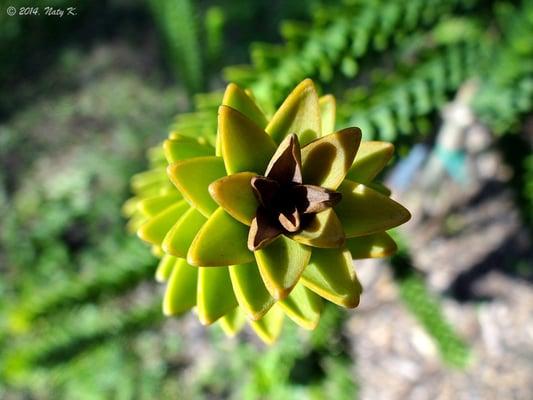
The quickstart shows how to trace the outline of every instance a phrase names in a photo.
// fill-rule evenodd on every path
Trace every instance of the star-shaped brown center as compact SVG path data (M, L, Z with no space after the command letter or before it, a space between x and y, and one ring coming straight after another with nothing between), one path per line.
M270 161L264 176L255 176L251 181L253 191L260 204L251 225L248 238L248 248L252 251L258 250L271 242L281 234L294 234L305 228L311 220L313 215L337 204L341 199L340 193L314 185L302 184L301 157L300 146L296 135L292 134L285 138Z

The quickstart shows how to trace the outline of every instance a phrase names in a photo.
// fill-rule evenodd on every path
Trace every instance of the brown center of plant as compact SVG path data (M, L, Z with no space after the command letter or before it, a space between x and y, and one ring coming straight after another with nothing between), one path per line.
M252 251L258 250L271 242L281 234L294 234L299 232L307 226L312 219L313 215L337 204L341 199L340 193L319 186L303 184L302 179L300 146L296 135L292 134L285 138L270 161L264 176L257 176L251 179L252 189L259 203L255 217L252 222L249 233L248 242L248 248Z

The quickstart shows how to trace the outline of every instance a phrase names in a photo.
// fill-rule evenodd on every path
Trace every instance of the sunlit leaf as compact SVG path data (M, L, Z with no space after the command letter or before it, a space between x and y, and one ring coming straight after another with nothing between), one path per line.
M219 207L211 197L208 190L209 184L218 179L226 175L223 159L216 157L198 157L171 164L168 168L168 175L173 184L176 186L183 196L191 205L199 210L203 215L207 217Z
M344 242L345 238L341 222L332 208L329 208L313 216L311 222L303 230L296 234L291 236L296 241L310 246L324 248L340 248Z
M200 229L207 220L196 208L190 208L176 223L170 230L165 237L162 244L163 250L167 253L179 257L186 258L190 246L195 237Z
M187 257L189 263L193 265L202 266L222 266L244 264L253 261L254 257L252 252L247 247L248 227L234 219L222 208L218 208L201 228L191 244Z
M354 161L346 177L348 179L360 183L369 183L386 165L394 153L394 145L388 142L370 141L363 141L360 145Z
M145 241L155 245L160 245L162 242L166 234L177 221L190 207L185 200L181 200L150 219L140 227L137 233L140 238Z
M197 157L214 155L215 151L213 147L207 144L202 144L195 140L188 138L179 138L181 139L166 140L163 145L165 156L169 164L175 163L175 162L191 158Z
M167 281L170 276L177 261L176 257L166 254L161 258L156 271L155 277L158 282L163 282Z
M335 131L336 109L336 104L335 97L331 95L326 95L319 98L319 103L321 115L321 136L324 136L334 132Z
M376 258L391 256L397 250L397 246L393 239L385 232L379 232L371 235L355 237L347 239L345 245L349 249L353 259Z

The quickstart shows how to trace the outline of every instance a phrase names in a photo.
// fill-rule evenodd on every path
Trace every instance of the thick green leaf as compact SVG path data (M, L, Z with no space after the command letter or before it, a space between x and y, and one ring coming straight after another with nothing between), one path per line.
M183 160L197 157L214 155L215 151L213 147L207 144L200 143L194 139L186 138L181 138L177 139L171 139L164 141L163 146L165 156L169 164L171 164Z
M320 110L318 96L312 80L306 79L299 84L289 95L277 111L266 128L266 130L272 137L276 143L280 143L287 135L293 133L297 135L302 146L310 142L320 136L321 130Z
M393 239L385 232L381 232L370 235L350 238L346 240L346 246L350 252L353 259L376 258L391 256L397 250L397 246Z
M308 263L311 255L311 250L310 248L284 236L280 236L270 244L263 248L254 252L257 263L263 280L268 291L275 299L280 300L287 297L297 282Z
M323 305L322 299L318 295L306 288L303 284L299 283L287 298L279 302L279 304L288 316L296 323L303 328L311 330L315 328L319 321L321 312Z
M167 234L163 240L162 247L165 252L169 254L183 258L186 258L190 246L195 237L200 229L207 220L196 208L190 208L176 223Z
M238 111L255 123L259 127L264 129L268 122L264 114L258 107L252 98L249 97L243 90L233 83L231 83L226 87L222 104L230 107Z
M341 221L343 226L344 232L347 238L351 237L362 236L387 230L407 222L411 216L408 210L398 203L372 189L364 185L347 180L345 180L338 189L343 195L341 202L334 208Z
M223 267L217 268L202 267L198 269L197 307L199 319L202 324L207 325L211 324L224 315L231 311L237 306L237 302L233 293L228 268Z
M155 168L135 174L131 179L132 188L135 193L139 193L143 192L150 191L155 188L159 189L161 185L167 182L166 174L164 166L159 168Z
M394 153L394 147L391 143L375 141L363 141L360 145L354 161L346 177L348 179L360 183L369 183L386 165Z
M282 310L276 303L265 316L261 319L257 321L251 321L250 324L253 329L262 340L267 344L271 344L276 341L280 334L283 326L284 314Z
M336 109L336 103L334 95L326 95L319 98L319 103L321 115L321 136L325 136L335 131Z
M229 270L234 293L241 308L254 320L262 318L275 302L265 287L256 263L252 262L247 264L229 266Z
M137 233L142 240L155 245L160 245L167 233L181 216L190 208L186 201L181 200L150 219L140 227Z
M218 208L217 204L211 197L208 190L209 184L218 179L226 175L223 159L216 157L197 157L172 164L168 168L168 175L173 184L176 186L183 196L191 205L199 210L203 215L207 217Z
M163 211L170 206L175 203L181 200L182 198L181 194L177 190L173 189L171 192L154 196L149 197L140 201L138 204L138 208L141 213L146 216L152 217Z
M246 317L244 312L239 308L241 307L236 307L225 315L219 319L219 323L226 336L231 337L235 336L242 328L246 321Z
M198 268L188 265L184 259L178 259L174 267L168 282L163 301L163 313L166 315L176 315L185 312L196 305L197 297Z
M343 245L345 238L341 222L331 207L315 215L309 224L301 231L297 234L290 236L296 241L310 246L324 248L338 248Z
M261 128L248 118L239 112L227 106L220 106L218 114L218 134L220 137L220 145L227 173L232 174L240 172L252 171L258 173L264 173L269 161L276 149L276 144L268 134Z
M302 283L308 288L327 300L344 307L353 308L359 304L359 298L361 291L361 287L358 281L352 265L352 259L349 250L329 249L314 249L311 259L301 278Z
M161 258L156 271L155 277L158 282L166 282L169 278L177 261L176 257L166 254Z
M357 128L347 128L340 131L322 137L314 141L303 147L301 152L303 181L306 184L311 184L324 187L328 189L335 190L342 182L351 166L357 151L361 138L361 131Z
M232 217L222 208L218 208L202 227L191 244L187 257L189 263L193 265L202 266L222 266L244 264L253 261L254 257L252 252L247 247L248 232L249 228Z
M248 172L242 172L221 178L210 184L209 191L213 199L233 217L242 223L249 226L255 216L258 205L258 202L253 192L250 180L257 174Z

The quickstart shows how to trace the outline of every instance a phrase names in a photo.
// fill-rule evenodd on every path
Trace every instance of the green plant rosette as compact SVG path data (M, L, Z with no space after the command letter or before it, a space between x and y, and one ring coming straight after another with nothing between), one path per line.
M132 186L135 196L124 205L124 212L130 217L128 228L151 245L153 253L161 257L155 279L167 283L162 310L167 315L179 315L194 308L201 323L208 325L218 321L228 335L235 335L247 321L262 340L271 344L280 334L285 315L305 329L314 329L319 321L324 299L345 308L356 308L362 291L352 260L391 256L396 250L396 244L386 231L408 221L411 215L404 207L389 198L390 191L373 180L392 157L394 147L389 142L361 141L361 132L357 127L335 131L335 98L330 95L319 97L312 81L308 79L298 84L270 119L262 112L250 93L233 84L228 85L218 112L218 125L215 144L204 138L187 137L173 131L161 147L149 150L150 169L133 177ZM279 189L263 190L263 197L257 192L257 179Z

